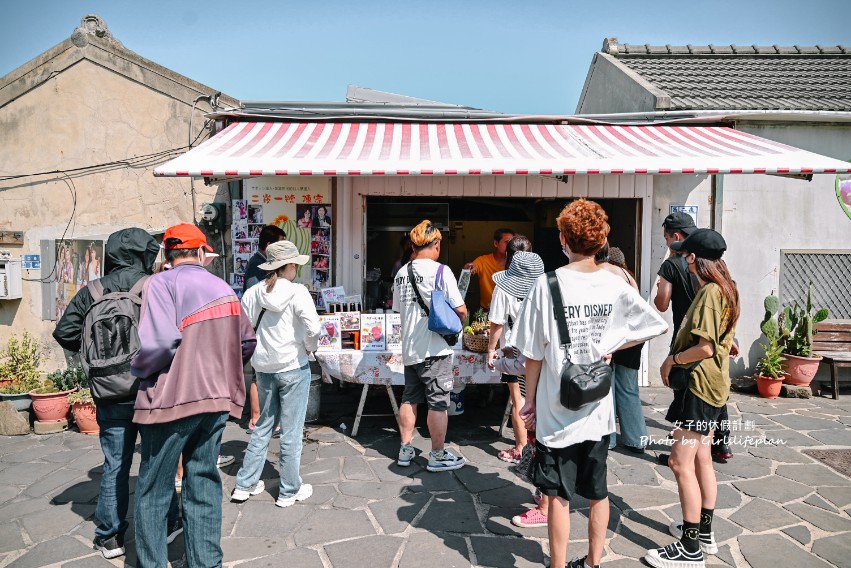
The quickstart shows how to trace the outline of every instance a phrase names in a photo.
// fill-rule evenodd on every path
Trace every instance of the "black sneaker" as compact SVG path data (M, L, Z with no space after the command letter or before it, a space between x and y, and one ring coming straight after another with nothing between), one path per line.
M171 544L184 530L182 519L178 518L172 525L168 527L167 538L167 544Z
M566 564L566 568L584 568L586 564L587 556L569 562ZM600 566L598 563L591 568L599 568Z
M649 550L643 559L651 566L658 568L705 568L705 564L703 552L699 550L693 553L687 552L681 541L677 541L663 548Z
M111 559L119 557L125 554L124 542L124 538L123 534L117 534L107 538L97 537L95 538L93 548L100 551L105 559Z

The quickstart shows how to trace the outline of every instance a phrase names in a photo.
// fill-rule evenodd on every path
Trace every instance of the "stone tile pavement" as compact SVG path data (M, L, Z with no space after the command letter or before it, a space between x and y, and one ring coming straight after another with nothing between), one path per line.
M478 567L541 566L547 552L546 529L519 529L508 520L532 505L531 487L518 481L495 456L507 443L497 439L500 404L478 409L469 404L465 416L450 418L450 445L468 458L470 465L455 472L427 473L422 455L407 469L394 465L399 440L390 418L366 419L356 440L339 428L341 419L350 422L357 394L348 392L343 413L325 420L330 426L309 427L302 463L302 478L315 486L313 498L284 510L273 506L277 493L276 454L273 447L264 475L267 491L239 506L227 500L240 461L222 471L225 494L222 534L225 566L370 567ZM708 566L764 567L851 567L851 479L801 453L808 448L851 448L851 395L835 401L827 398L763 400L749 395L732 394L730 418L742 427L733 460L716 466L720 485L715 527L720 553L708 558ZM90 548L102 458L97 439L72 432L46 436L0 438L0 566L29 567L45 566L82 567L136 566L130 521L127 557L107 561ZM639 565L646 548L671 542L666 526L679 517L678 497L671 470L656 463L655 456L667 448L657 442L643 457L615 450L608 459L612 509L604 566L615 568ZM642 398L650 434L663 441L669 429L663 418L672 394L665 389L643 389ZM587 544L587 501L573 504L569 558L584 555ZM248 437L238 424L228 423L222 452L241 457ZM171 566L183 566L183 536L170 546ZM417 436L414 444L426 451L429 441ZM370 404L387 404L377 392Z

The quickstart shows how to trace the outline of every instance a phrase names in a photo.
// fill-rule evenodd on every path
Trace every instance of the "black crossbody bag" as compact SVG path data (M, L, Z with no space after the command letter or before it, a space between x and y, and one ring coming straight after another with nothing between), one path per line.
M612 368L602 359L589 364L577 364L570 361L569 350L571 342L565 314L563 301L555 272L547 272L547 278L552 297L554 317L558 327L560 345L564 353L563 368L561 375L560 394L560 403L569 410L576 411L589 404L600 401L611 391L612 379Z

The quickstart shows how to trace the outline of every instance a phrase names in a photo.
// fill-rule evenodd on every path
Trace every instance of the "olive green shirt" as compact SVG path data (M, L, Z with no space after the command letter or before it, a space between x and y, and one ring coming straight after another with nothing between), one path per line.
M690 389L693 394L714 407L721 407L726 403L730 390L729 355L736 329L725 330L729 309L718 285L710 282L699 290L686 315L673 345L673 353L679 353L698 344L701 337L714 344L714 355L701 361L691 374ZM690 363L681 367L690 367Z

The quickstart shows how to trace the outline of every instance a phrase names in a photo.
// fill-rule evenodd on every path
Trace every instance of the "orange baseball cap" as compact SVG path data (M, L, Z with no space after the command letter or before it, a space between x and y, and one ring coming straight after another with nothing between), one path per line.
M186 223L176 225L168 228L165 232L163 242L166 249L196 249L203 246L209 253L214 250L207 244L207 239L203 232L197 227L191 224Z

